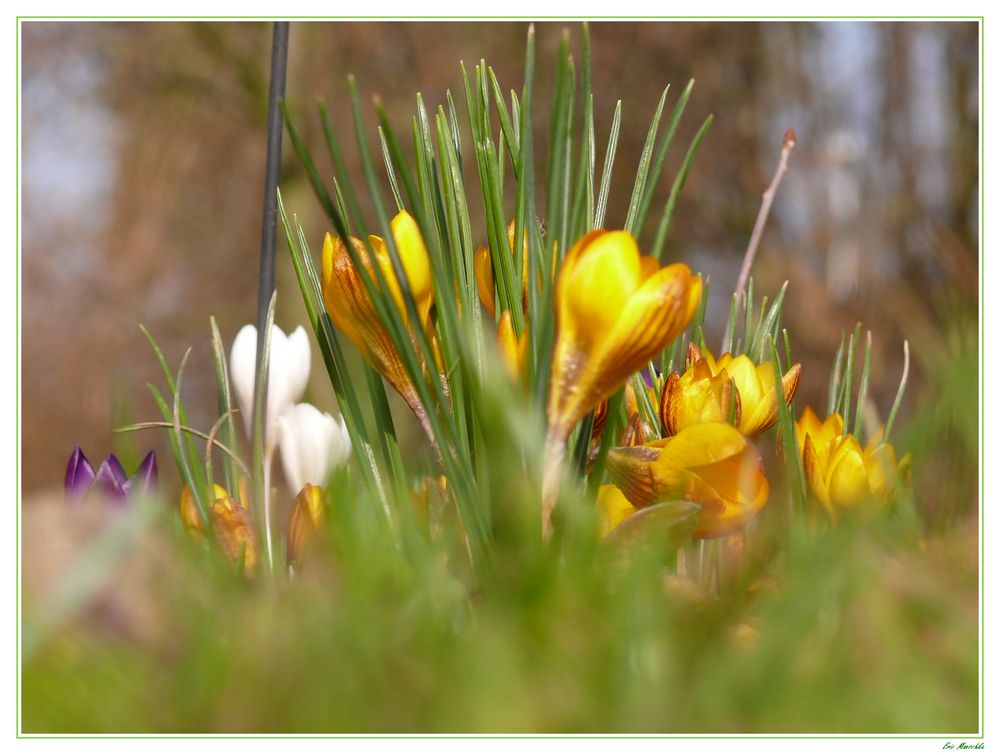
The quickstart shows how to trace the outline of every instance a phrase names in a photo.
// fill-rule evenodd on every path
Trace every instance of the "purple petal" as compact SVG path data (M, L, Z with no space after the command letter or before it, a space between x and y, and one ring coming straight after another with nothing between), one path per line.
M150 451L144 458L140 464L136 472L129 481L129 493L133 494L137 492L141 495L151 492L156 489L158 482L158 470L155 451Z
M95 478L95 474L92 466L79 445L77 445L70 456L65 476L64 487L67 501L79 501L83 497Z
M127 487L128 476L123 466L114 453L110 453L106 458L104 464L107 464L115 478L121 487Z
M116 457L112 454L103 461L97 472L93 485L109 498L117 502L126 500L127 481L123 470Z

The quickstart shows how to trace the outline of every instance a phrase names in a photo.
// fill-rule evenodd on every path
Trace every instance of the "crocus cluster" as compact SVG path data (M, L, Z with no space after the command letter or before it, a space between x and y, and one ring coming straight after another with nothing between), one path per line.
M261 503L265 525L265 546L270 554L270 471L274 452L280 452L286 479L294 499L288 531L286 559L292 564L301 557L309 532L322 526L324 500L322 488L334 468L345 464L351 452L351 443L343 419L337 420L308 403L297 403L307 387L311 362L311 351L308 336L300 325L288 336L276 324L271 330L266 411L263 427L265 453L264 464L264 499ZM229 491L216 483L207 497L213 533L223 552L235 562L241 559L247 574L253 573L260 558L259 533L250 512L252 503L246 478L240 478L238 491ZM247 435L251 436L255 385L257 330L253 325L245 325L233 341L230 357L230 372L238 407L243 415ZM182 521L195 538L205 537L205 527L191 491L185 487L179 502Z
M645 387L656 417L641 414L635 392L628 386L626 431L614 439L606 463L612 484L601 487L598 499L602 531L606 535L644 509L666 501L685 501L699 506L695 538L722 538L746 526L768 501L769 487L763 460L753 441L777 423L779 401L790 406L799 382L802 366L792 363L778 381L772 362L757 363L745 353L714 355L701 343L690 343L684 369L651 378L658 388ZM542 494L542 532L548 537L564 470L567 440L584 418L593 411L592 449L596 449L607 424L608 400L688 328L701 303L702 281L683 262L662 266L656 259L642 254L634 237L626 231L594 230L571 245L554 273L553 305L556 329L547 394L548 428ZM359 261L374 279L370 248L411 338L419 327L435 344L432 279L426 248L415 221L403 210L392 222L392 233L420 322L411 318L382 238L370 237L368 245L351 238L352 253L342 241L327 234L323 249L323 295L332 321L401 395L421 420L428 414L381 315L355 264ZM901 471L891 447L874 440L865 450L832 419L822 426L807 409L798 430L810 491L829 510L867 496L883 497ZM529 328L527 304L529 278L527 246L521 250L522 270L521 333L516 332L511 310L499 306L490 251L482 246L472 258L480 302L496 323L498 352L507 371L515 381L524 371ZM508 229L508 252L515 255L514 223Z
M158 472L155 452L151 451L143 458L133 475L129 476L115 454L109 454L102 462L96 471L78 444L70 455L65 475L64 488L67 502L77 503L83 500L91 491L96 491L112 502L125 502L136 496L144 495L155 491L158 481Z

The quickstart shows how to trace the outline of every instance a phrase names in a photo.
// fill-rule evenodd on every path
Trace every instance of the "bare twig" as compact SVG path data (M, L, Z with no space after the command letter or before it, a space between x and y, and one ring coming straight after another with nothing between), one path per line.
M781 151L777 168L769 186L763 195L761 205L743 261L735 291L738 298L742 296L749 278L750 273L769 213L776 193L782 179L788 168L788 163L790 155L796 145L796 135L792 129L788 129L784 136Z

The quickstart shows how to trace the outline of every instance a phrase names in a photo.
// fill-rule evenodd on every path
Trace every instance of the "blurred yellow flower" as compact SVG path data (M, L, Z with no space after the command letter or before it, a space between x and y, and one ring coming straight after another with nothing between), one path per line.
M614 448L608 453L607 468L612 480L630 506L636 509L671 500L685 500L701 505L695 538L714 538L729 534L745 525L766 504L769 488L760 455L742 433L726 423L710 422L692 426L671 437L639 446ZM602 523L618 524L632 513L615 494L605 493Z
M898 462L893 445L882 442L882 430L875 434L864 449L854 436L844 432L843 419L838 413L834 413L821 422L810 407L806 407L796 426L796 433L803 460L803 465L809 490L831 515L835 516L837 507L851 507L870 499L885 502L891 500L898 484L908 484L910 457L908 453Z
M524 365L528 333L527 328L518 339L515 333L512 318L510 311L506 309L501 316L497 329L497 336L500 355L509 375L515 380L519 379Z
M179 501L179 510L182 522L187 530L196 540L201 541L204 536L204 530L202 520L190 488L184 486ZM224 498L229 498L229 492L219 484L214 484L213 489L208 497L209 502ZM241 477L238 482L239 490L239 499L244 502L249 500L248 483L246 477Z
M777 419L777 394L772 363L767 362L757 365L745 355L733 356L726 352L717 361L708 350L703 351L691 343L688 354L688 370L682 375L673 372L665 382L660 401L660 416L666 435L672 435L698 422L729 421L748 437L756 436L771 427ZM802 366L795 363L782 378L782 392L786 404L791 402L797 388Z
M581 238L566 254L556 284L557 334L553 358L548 414L550 436L563 442L576 423L600 401L608 397L621 386L628 377L654 357L690 323L701 298L701 279L693 275L687 265L680 263L660 268L655 258L641 256L634 238L626 231L594 231Z
M473 265L480 301L490 314L495 317L495 286L491 259L489 249L485 247L479 247L474 254Z
M249 576L254 572L257 562L257 534L251 518L242 501L248 500L247 481L242 477L239 482L240 501L231 497L226 489L216 483L213 487L210 497L212 501L209 510L215 536L223 552L229 560L235 562L242 556L244 560L244 573ZM204 538L204 527L190 488L184 487L179 502L179 508L182 521L194 538L200 541Z
M248 577L254 573L258 559L257 533L248 511L239 501L226 495L219 495L217 490L217 496L210 509L214 532L218 543L222 551L231 562L238 562L242 557L244 574Z
M322 487L307 483L302 488L294 502L287 535L286 548L287 561L290 565L298 563L304 555L314 534L322 529L325 522L324 492Z
M490 250L486 247L479 247L475 253L473 261L478 293L483 306L488 310L491 316L495 316L496 309L495 296L495 280ZM522 246L522 307L527 310L528 274L528 263L527 234L526 229L524 236L525 240ZM515 219L509 223L507 230L508 248L513 258L514 250Z
M322 259L322 284L325 306L334 323L359 350L364 357L401 395L418 417L427 416L410 376L372 302L359 272L342 240L327 233L324 240ZM428 254L416 222L407 212L401 211L391 222L392 233L420 319L419 326L427 332L438 361L436 340L429 316L433 301L433 285ZM377 236L369 236L369 241L396 307L401 313L411 338L415 340L413 328L385 241ZM357 239L350 239L356 254L377 285L378 281L364 243Z

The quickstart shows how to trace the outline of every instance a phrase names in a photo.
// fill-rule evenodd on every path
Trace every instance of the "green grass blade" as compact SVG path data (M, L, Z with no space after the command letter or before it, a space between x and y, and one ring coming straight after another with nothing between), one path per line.
M683 162L674 181L662 216L659 224L653 246L652 255L661 260L669 226L679 195L685 183L689 172L702 141L713 121L713 116L709 115L695 136L685 155Z
M884 441L888 442L895 420L899 408L908 382L910 358L908 341L904 339L904 365L899 386L897 392L885 429Z
M234 409L232 399L228 368L224 347L216 320L213 315L210 319L212 339L212 346L218 391L218 405L220 416L223 420L220 430L224 444L235 450L237 446L237 434L234 427L233 416ZM226 483L226 489L230 491L236 490L238 486L238 478L231 459L226 458L224 467Z
M635 236L637 232L637 223L640 204L644 195L657 134L661 117L669 87L669 85L663 90L649 127L637 170L632 193L628 208L624 229Z
M301 138L294 124L286 104L283 100L280 105L286 129L294 150L302 163L305 169L311 185L316 196L327 215L331 217L335 212L333 202L326 188L326 182L321 179L310 151L308 147Z
M855 412L855 419L853 432L854 436L860 440L861 436L862 422L862 413L864 402L867 396L872 359L872 338L871 331L867 331L865 351Z
M622 100L617 101L605 154L602 170L600 188L598 194L593 223L593 228L603 228L604 225L611 179L620 132L622 107Z

